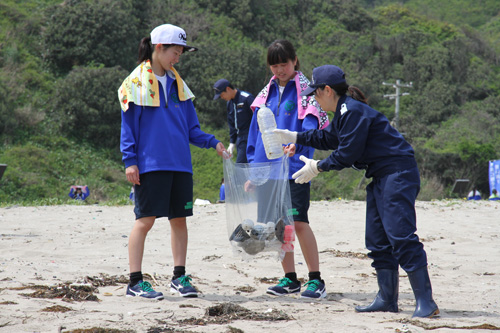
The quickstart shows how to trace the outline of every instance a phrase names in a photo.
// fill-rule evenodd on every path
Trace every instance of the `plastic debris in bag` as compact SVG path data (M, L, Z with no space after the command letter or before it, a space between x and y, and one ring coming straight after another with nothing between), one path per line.
M265 251L276 251L280 260L284 258L285 252L292 252L294 248L295 234L288 178L289 168L289 158L285 156L272 162L258 163L235 163L230 159L223 159L226 197L225 201L228 236L234 252L244 258Z

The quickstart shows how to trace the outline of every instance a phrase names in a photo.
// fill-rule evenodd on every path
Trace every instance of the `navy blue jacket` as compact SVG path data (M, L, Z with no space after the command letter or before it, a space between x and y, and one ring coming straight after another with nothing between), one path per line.
M417 166L414 156L414 150L398 131L391 126L387 118L382 114L369 106L345 95L340 98L332 123L323 130L311 130L297 134L297 143L323 150L334 150L330 156L318 163L318 167L324 171L337 170L352 167L356 169L366 169L366 177L381 177L399 171L408 169Z
M234 98L227 102L227 119L230 131L230 143L237 143L237 138L240 137L246 140L248 136L249 129L253 114L253 113L250 107L255 97L251 94L247 92L243 91L237 90L236 94ZM236 116L236 122L235 119L235 114Z

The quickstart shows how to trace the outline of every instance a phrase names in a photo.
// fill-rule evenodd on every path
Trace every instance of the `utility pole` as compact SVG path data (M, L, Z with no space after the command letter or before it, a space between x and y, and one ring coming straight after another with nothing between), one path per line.
M408 93L401 93L400 90L402 87L411 88L413 87L411 82L408 84L402 84L400 80L398 79L394 85L394 83L390 83L382 82L383 85L388 85L393 87L397 90L395 94L384 95L383 98L395 99L396 103L395 104L395 111L394 126L396 130L398 130L399 124L399 112L400 104L399 102L400 96L405 96L410 94ZM358 189L361 189L367 178L363 176L358 185Z
M390 83L382 82L383 85L387 85L391 86L396 89L396 93L394 94L388 94L383 96L384 98L395 99L395 115L394 122L395 126L394 126L398 131L399 129L399 118L400 100L400 96L402 96L411 95L408 93L401 93L400 91L402 87L411 88L412 88L412 81L408 84L404 84L398 79L394 85L394 83Z

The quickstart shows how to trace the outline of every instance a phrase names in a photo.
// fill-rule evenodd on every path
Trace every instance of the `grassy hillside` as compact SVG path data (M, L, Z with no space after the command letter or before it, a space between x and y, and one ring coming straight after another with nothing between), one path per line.
M271 76L265 62L266 45L278 38L289 38L296 47L302 70L309 78L314 67L327 63L337 64L346 71L348 82L361 88L368 95L370 104L392 120L395 115L394 101L382 97L395 91L381 82L414 82L409 96L401 97L400 129L415 149L422 177L421 200L448 197L455 178L468 178L484 193L488 192L487 160L500 158L500 147L496 144L500 139L500 2L493 0L458 0L442 1L418 0L341 0L329 2L318 0L301 1L261 0L187 0L182 2L153 0L148 2L103 0L93 1L80 0L62 1L47 0L25 1L4 0L0 4L0 161L9 166L0 183L0 205L39 203L55 204L68 201L67 193L71 184L88 184L92 194L85 203L127 203L130 184L126 182L119 149L120 112L115 90L134 65L138 41L157 25L166 21L186 28L190 43L200 48L197 53L183 55L177 68L196 95L195 103L202 128L215 134L227 146L229 142L224 102L212 100L212 85L218 78L227 77L238 87L257 94ZM313 183L312 200L339 198L363 199L366 182L362 173L351 170L321 174ZM195 198L216 201L223 172L221 160L213 151L192 147ZM325 158L328 152L316 152L316 158Z

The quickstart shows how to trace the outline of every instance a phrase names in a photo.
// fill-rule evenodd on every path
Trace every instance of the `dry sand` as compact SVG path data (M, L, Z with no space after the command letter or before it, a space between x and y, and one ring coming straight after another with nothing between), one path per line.
M101 332L386 332L422 332L430 329L434 332L486 332L500 329L500 202L476 201L459 201L417 202L418 231L427 252L434 296L442 315L436 319L412 319L414 299L406 274L400 269L400 313L355 313L354 305L370 303L377 290L376 279L364 246L365 202L338 200L331 202L312 202L310 212L310 220L318 242L322 275L327 284L328 297L320 301L303 300L296 296L276 297L266 295L267 279L278 280L283 274L280 264L272 253L259 253L248 262L234 256L228 239L224 203L194 207L194 217L188 218L189 238L187 270L201 294L198 299L186 299L170 294L168 286L173 269L168 219L159 219L149 235L146 244L143 272L149 273L156 290L164 292L166 297L161 301L125 297L128 263L127 242L134 218L132 206L114 207L85 205L0 208L0 332L92 332L91 328L101 328ZM298 242L295 247L298 278L307 279L307 270ZM65 297L52 298L56 293ZM77 299L87 297L86 302Z

